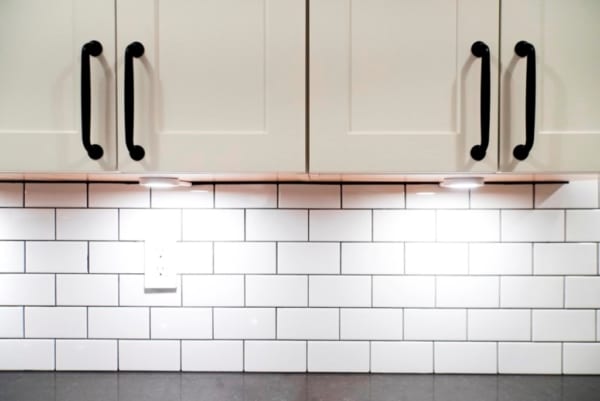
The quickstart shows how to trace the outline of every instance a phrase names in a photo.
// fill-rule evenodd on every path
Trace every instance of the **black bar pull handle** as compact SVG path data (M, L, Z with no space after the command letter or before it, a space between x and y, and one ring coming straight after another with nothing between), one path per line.
M104 151L100 145L91 143L90 129L91 123L91 84L90 57L97 57L102 53L103 48L100 42L93 40L83 44L81 55L81 116L82 128L81 126L82 144L91 160L97 160L103 157Z
M534 146L535 126L536 92L536 65L535 48L531 43L524 41L519 41L515 47L515 53L520 57L527 57L526 80L526 140L525 144L520 144L515 147L513 151L514 157L521 161L525 160Z
M145 155L145 151L143 147L134 144L134 81L133 58L138 58L143 55L145 50L143 45L138 41L130 43L126 48L125 53L124 91L124 108L125 130L125 136L126 144L130 157L135 161L139 161L143 159Z
M470 153L472 158L477 161L481 161L485 158L490 138L490 103L491 99L490 84L491 77L490 64L490 51L488 46L484 42L478 41L471 46L471 53L476 57L482 59L481 70L480 105L480 118L481 144L472 146Z

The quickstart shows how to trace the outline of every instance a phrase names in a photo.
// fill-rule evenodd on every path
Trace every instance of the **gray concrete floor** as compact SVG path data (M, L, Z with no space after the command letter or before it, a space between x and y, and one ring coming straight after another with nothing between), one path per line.
M16 373L0 373L0 401L222 401L600 401L600 376L514 376L438 375L284 374L203 374L169 373Z

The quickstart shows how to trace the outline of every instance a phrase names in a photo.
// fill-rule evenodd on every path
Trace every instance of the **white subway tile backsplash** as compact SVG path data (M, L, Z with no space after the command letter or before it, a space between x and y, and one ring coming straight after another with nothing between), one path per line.
M3 355L0 359L0 370L9 370L13 371L24 370L50 370L54 369L55 360L54 353L54 340L38 339L16 340L18 339L2 339L0 342L0 355Z
M323 243L295 242L286 243L277 243L277 270L278 274L336 274L340 272L340 247L339 243Z
M436 218L434 210L373 210L373 241L434 241L436 234Z
M144 273L144 242L125 242L107 241L105 242L89 242L89 268L90 273Z
M468 374L472 373L485 374L492 374L497 373L497 352L496 343L484 342L439 342L434 344L434 353L435 357L434 366L435 373L463 373Z
M244 184L240 185L232 184L219 184L215 186L215 208L273 208L277 207L277 186L274 184Z
M87 335L87 313L85 307L25 307L25 338L85 338Z
M87 189L86 184L80 183L26 183L24 192L25 196L25 207L87 207Z
M483 309L481 310L468 310L468 340L473 341L531 341L531 310L519 310Z
M55 212L51 209L0 209L0 240L51 240L55 238Z
M239 372L243 370L243 362L244 358L243 351L244 346L242 341L182 341L182 370L187 371L212 372Z
M0 338L18 338L23 337L24 333L23 332L23 307L0 307Z
M304 184L281 184L279 187L279 208L341 208L341 190L340 185Z
M341 309L341 340L402 340L403 336L403 311L400 309L370 309L363 308L359 309Z
M563 307L563 278L557 277L501 277L500 306L504 308L559 308Z
M468 270L468 244L464 243L407 243L405 249L406 257L405 274L425 274L440 275L467 274Z
M29 273L33 272L38 273L86 273L88 270L88 247L86 242L68 242L46 241L26 242L26 271Z
M57 305L84 306L110 306L118 304L118 275L58 275L56 279L57 297Z
M56 238L62 240L118 240L118 211L113 209L58 209L56 212Z
M369 372L369 342L344 341L334 342L308 341L308 372Z
M309 303L310 307L364 307L371 306L371 278L364 276L311 276L309 279Z
M308 278L305 276L298 276L256 275L256 276L246 276L246 306L262 306L285 307L304 307L308 306Z
M437 210L437 240L448 242L484 242L499 241L500 237L500 213L496 210Z
M244 276L238 275L226 276L198 275L200 276L184 275L182 279L183 306L244 306L244 292L245 288L244 281Z
M277 313L277 339L296 339L319 340L335 340L339 339L339 310L332 308L278 308Z
M34 305L34 306L51 305L55 305L55 279L54 275L44 274L2 274L0 277L0 305L9 306Z
M513 209L529 209L533 207L533 186L530 184L511 185L487 184L485 186L471 190L470 203L470 207L474 209L498 209L502 208Z
M246 241L308 241L308 212L305 210L246 210Z
M89 185L89 207L106 208L146 208L150 207L150 190L137 184L128 184L98 183Z
M212 338L212 310L209 308L151 308L151 339L208 339Z
M24 257L25 253L24 248L24 242L18 241L2 241L0 244L0 273L17 273L24 272L24 264L25 260Z
M311 210L309 214L310 219L309 226L309 236L311 241L370 241L372 237L371 212L366 210Z
M437 277L436 294L436 307L458 307L481 308L493 308L499 306L499 277L466 277L468 276L446 277Z
M590 310L534 310L532 313L533 337L533 341L595 341L596 337L596 317L594 311Z
M95 338L118 339L122 338L145 339L149 338L150 324L149 308L123 307L91 307L88 311L88 338Z
M566 241L600 241L600 210L597 209L593 210L566 210Z
M573 180L565 184L535 184L535 208L596 208L599 206L598 201L598 180L583 179L585 180Z
M180 274L209 274L213 272L213 243L207 242L177 242L174 246L171 256L173 261L173 269Z
M181 366L180 359L180 345L179 341L174 341L162 340L158 341L136 340L119 340L119 369L123 371L137 371L141 370L150 371L179 371Z
M523 243L474 243L469 245L469 273L480 275L528 275L532 274L532 245Z
M181 306L181 300L180 285L174 290L157 290L145 289L145 279L143 275L121 275L119 281L119 305L124 306ZM177 277L178 282L181 278Z
M559 242L564 241L564 211L560 210L503 210L501 213L501 240L504 242L530 242L534 241L545 242Z
M414 185L407 185L406 190L406 207L410 209L436 209L440 208L447 209L469 208L469 195L467 191L459 191L446 188L442 188L438 185L432 184L416 184Z
M244 210L214 210L208 209L204 210L184 209L182 223L182 236L184 241L240 241L244 240Z
M565 374L588 375L596 375L600 374L600 344L564 343L563 372Z
M365 274L369 275L382 274L402 274L404 271L404 246L400 243L344 243L342 246L342 274Z
M404 309L404 339L409 340L466 340L467 334L467 315L466 310L460 309Z
M183 187L164 189L151 189L151 204L152 208L187 208L191 209L196 208L212 208L214 195L213 192L213 185L194 185L191 187Z
M411 342L407 341L401 342L389 342L371 342L371 371L374 373L433 373L433 343L429 342Z
M275 250L276 244L267 242L263 243L257 242L225 242L214 244L214 271L218 274L222 273L233 274L251 274L270 273L272 274L276 272L276 254Z
M23 183L0 183L0 207L23 207Z
M540 243L534 245L534 274L539 275L596 275L598 263L597 258L597 248L596 244L590 243Z
M306 353L307 345L305 341L245 341L245 371L252 372L305 372L307 363Z
M600 308L600 277L565 277L565 308Z
M118 366L117 344L117 340L56 340L56 369L67 371L116 371Z
M168 209L121 209L119 217L119 240L168 240L175 241L181 239L181 211Z
M382 277L373 277L373 307L433 307L435 302L435 277L417 276L397 276L393 277L387 276Z
M561 365L561 344L557 343L498 343L498 372L502 374L559 374L562 372Z
M275 322L275 308L214 308L214 339L274 339L276 331Z
M405 196L404 185L396 185L392 184L386 185L375 185L368 184L364 185L344 185L342 188L342 196L343 208L370 209L397 209L404 208L405 204L404 200Z

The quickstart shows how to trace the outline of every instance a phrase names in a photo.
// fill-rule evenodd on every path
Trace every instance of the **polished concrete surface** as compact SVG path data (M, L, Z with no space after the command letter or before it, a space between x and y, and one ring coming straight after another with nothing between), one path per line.
M424 375L302 374L214 374L160 373L0 373L0 401L218 401L547 401L600 401L600 376L526 376Z

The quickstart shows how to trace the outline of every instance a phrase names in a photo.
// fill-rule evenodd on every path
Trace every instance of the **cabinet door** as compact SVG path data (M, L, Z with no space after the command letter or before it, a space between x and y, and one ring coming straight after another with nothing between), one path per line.
M410 172L492 172L497 170L497 103L499 2L494 0L316 0L310 3L310 168L312 172L360 172L377 173ZM491 56L491 106L490 141L485 158L481 161L472 160L470 149L481 141L480 114L481 59L471 55L471 45L482 40L489 48Z
M501 149L501 169L505 171L528 172L598 172L600 168L600 69L600 2L596 0L502 0L502 20ZM515 54L515 44L524 40L535 46L536 92L534 142L528 157L522 162L513 157L514 146L526 143L526 80L527 60Z
M114 0L1 0L0 5L0 170L24 172L92 171L111 170L116 169L116 156L114 71L115 13ZM100 42L103 48L102 54L90 59L91 81L91 105L90 143L100 145L103 149L104 156L96 161L90 159L82 144L81 95L81 58L82 46L92 39Z
M125 171L203 172L250 172L305 171L305 4L304 0L117 0L118 25L119 169ZM134 80L134 144L144 147L145 155L139 162L131 159L125 140L124 89L124 54L127 46L138 40L145 48L143 56L133 60Z

